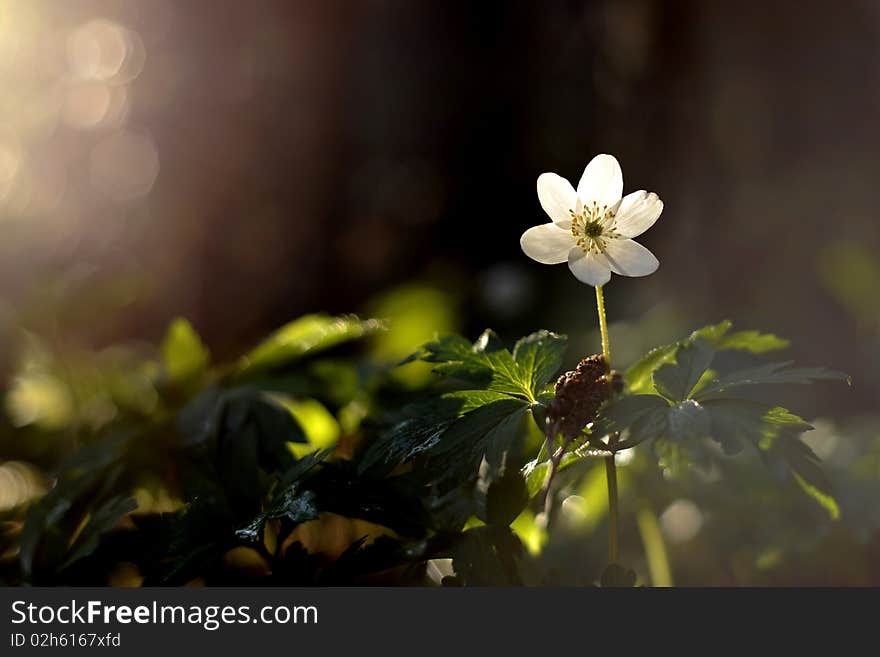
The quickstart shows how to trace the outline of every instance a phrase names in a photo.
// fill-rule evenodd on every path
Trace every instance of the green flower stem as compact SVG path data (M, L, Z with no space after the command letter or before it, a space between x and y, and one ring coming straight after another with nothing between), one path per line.
M611 355L606 316L603 290L602 286L596 286L596 299L600 328L603 355L609 368L610 368L610 359Z
M617 563L619 559L619 505L616 466L614 452L605 458L606 475L608 490L609 520L609 537L608 541L609 553L609 563ZM596 299L599 321L603 353L607 366L610 371L610 347L607 324L603 291L602 286L596 286Z

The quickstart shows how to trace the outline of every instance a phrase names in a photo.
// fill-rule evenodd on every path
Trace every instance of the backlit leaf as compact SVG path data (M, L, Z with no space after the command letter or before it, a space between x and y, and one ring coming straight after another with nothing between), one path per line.
M765 364L737 371L723 376L702 388L696 396L697 399L706 399L723 392L744 386L766 384L807 384L819 380L842 380L849 381L849 377L843 373L816 367L811 368L799 367L790 367L792 361Z
M760 354L775 350L785 349L791 343L787 340L771 334L765 334L755 330L745 330L724 336L717 341L713 346L717 351L728 350L740 350L755 354Z
M196 377L206 370L209 362L209 352L190 323L185 318L177 318L170 325L161 346L164 367L172 381L185 381Z
M653 375L653 381L656 388L663 396L672 401L681 401L687 398L711 364L714 357L715 352L704 339L698 338L692 342L680 347L675 354L676 363L667 363L655 371Z
M352 315L334 317L322 314L314 314L301 317L289 323L274 333L240 359L236 372L238 376L247 375L263 370L280 367L298 359L330 348L347 341L353 340L384 329L383 323L374 319L362 320Z
M520 369L523 376L528 378L530 387L533 391L537 391L552 379L560 369L568 338L548 331L542 330L521 339L516 343L513 352L513 357Z

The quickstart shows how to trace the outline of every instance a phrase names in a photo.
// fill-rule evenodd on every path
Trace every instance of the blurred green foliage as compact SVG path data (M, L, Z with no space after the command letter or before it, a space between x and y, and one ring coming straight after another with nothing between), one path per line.
M821 283L845 309L852 316L867 328L877 329L880 312L880 304L876 292L880 287L880 264L872 251L859 243L839 240L830 244L822 253L818 261L818 272Z
M729 321L705 328L678 342L652 350L625 372L626 394L603 407L592 426L568 447L545 510L536 499L548 472L543 420L566 352L566 337L539 330L509 348L489 329L474 342L432 328L456 323L449 297L413 285L374 303L382 321L312 314L287 324L237 359L217 363L187 320L173 320L159 347L121 346L94 353L27 337L6 395L6 420L0 431L0 515L0 575L7 584L331 584L374 583L472 585L522 584L745 583L800 582L803 574L786 570L815 557L830 542L868 560L880 518L866 519L857 533L831 517L858 522L880 475L880 440L866 444L826 476L816 453L834 453L799 437L813 426L784 408L740 394L772 384L846 378L836 372L781 363L729 367L731 353L754 359L787 346L786 340L754 331L732 332ZM596 461L610 451L605 435L616 435L624 513L624 561L633 568L605 569L603 552L607 497L603 468ZM840 575L844 583L868 583L875 574L868 568ZM825 506L826 514L797 492L799 485Z

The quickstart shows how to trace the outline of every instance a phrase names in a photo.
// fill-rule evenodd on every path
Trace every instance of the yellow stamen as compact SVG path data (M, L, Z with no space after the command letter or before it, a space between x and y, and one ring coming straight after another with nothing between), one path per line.
M615 224L614 219L616 213L605 205L600 206L593 200L589 205L585 204L579 212L568 210L571 217L571 231L576 240L576 244L586 253L603 253L607 247L608 240L619 237L614 228Z

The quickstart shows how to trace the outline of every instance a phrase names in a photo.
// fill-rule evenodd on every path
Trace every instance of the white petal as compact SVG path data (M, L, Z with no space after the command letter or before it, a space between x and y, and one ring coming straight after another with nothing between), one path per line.
M623 198L616 212L615 223L615 230L625 237L631 238L640 235L653 225L659 217L665 205L654 192L650 193L642 190L629 194Z
M603 285L610 280L611 272L608 262L602 254L591 253L585 254L581 248L577 247L571 250L568 260L570 269L577 279L594 287Z
M520 243L522 249L527 256L543 264L559 264L565 262L568 258L568 254L574 244L574 237L570 231L560 228L557 224L548 223L528 229L521 237Z
M604 254L610 267L616 274L633 277L646 276L657 270L660 261L645 247L629 239L615 239L608 242Z
M571 220L569 211L575 209L576 201L576 194L574 189L568 181L555 173L542 173L537 180L537 192L541 206L551 219L565 228L570 228Z
M587 204L595 201L599 206L606 205L610 207L621 199L623 188L623 177L619 163L613 155L601 154L593 158L585 169L578 185L577 196L583 202Z

